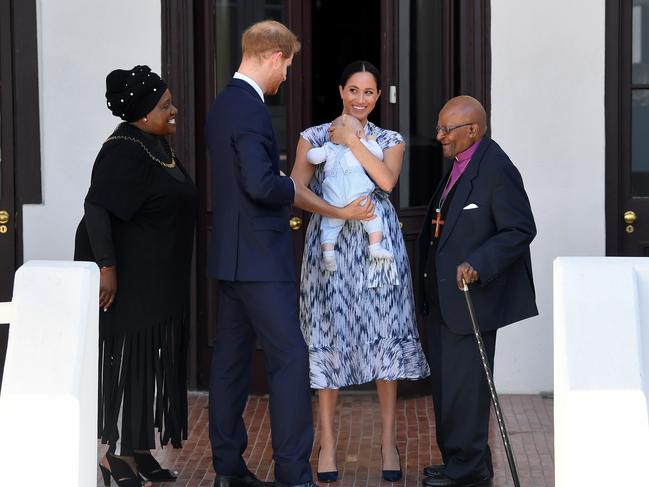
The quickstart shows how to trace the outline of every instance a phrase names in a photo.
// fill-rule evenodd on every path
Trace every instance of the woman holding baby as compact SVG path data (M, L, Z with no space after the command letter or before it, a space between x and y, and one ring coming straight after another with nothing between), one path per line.
M356 61L346 67L341 77L339 89L345 118L354 117L362 126L362 134L344 119L335 126L328 123L306 129L300 136L292 175L295 183L311 190L295 201L296 206L313 213L306 232L300 298L300 316L303 334L309 347L311 388L318 389L319 401L320 444L318 452L318 480L325 483L337 480L336 457L336 437L334 422L338 388L375 381L379 398L382 426L381 446L383 477L387 482L401 479L401 467L396 442L395 419L397 380L427 377L429 370L417 333L414 302L409 265L397 215L388 195L399 178L404 152L404 142L400 133L380 128L367 120L380 96L378 69L368 62ZM373 184L351 202L332 201L327 196L334 177L360 172L356 165L360 165ZM320 155L319 164L314 150L327 145L331 147ZM345 220L333 234L329 222ZM381 252L371 250L378 242Z

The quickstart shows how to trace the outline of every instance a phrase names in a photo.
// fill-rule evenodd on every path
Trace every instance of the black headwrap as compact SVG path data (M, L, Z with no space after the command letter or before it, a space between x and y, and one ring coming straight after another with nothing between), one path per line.
M167 84L146 65L139 65L130 70L117 69L108 74L106 78L106 98L108 107L114 115L128 122L134 121L147 115L155 106L167 88Z

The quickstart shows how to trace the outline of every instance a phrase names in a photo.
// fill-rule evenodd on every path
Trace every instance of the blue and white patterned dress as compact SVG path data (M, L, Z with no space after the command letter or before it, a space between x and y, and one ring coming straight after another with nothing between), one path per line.
M418 337L410 269L404 242L396 212L386 193L377 188L371 196L375 205L383 208L384 247L394 253L394 261L377 260L369 258L367 236L359 221L347 221L339 235L336 244L337 271L331 273L324 268L320 239L320 215L312 214L306 233L301 273L300 316L302 331L309 349L311 387L317 389L331 389L378 380L417 379L428 376L430 371ZM365 134L375 136L380 147L384 150L404 142L401 135L393 131L382 129L368 121L365 127ZM330 122L306 130L300 135L313 146L319 147L329 140L328 131ZM310 186L313 192L322 197L323 165L317 165Z

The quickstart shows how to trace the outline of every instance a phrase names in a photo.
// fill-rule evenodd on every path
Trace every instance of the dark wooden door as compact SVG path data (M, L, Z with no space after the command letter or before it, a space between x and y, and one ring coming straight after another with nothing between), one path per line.
M311 70L304 73L304 78L312 80L312 95L306 99L311 100L313 117L306 126L331 120L340 114L341 107L338 89L339 75L348 63L357 59L364 59L376 65L383 75L380 82L382 94L376 109L370 116L370 120L385 128L399 131L406 139L406 150L401 176L391 198L399 217L411 267L416 270L415 241L420 230L427 203L442 174L444 163L439 146L434 136L437 114L448 94L444 65L444 28L443 3L388 0L365 0L355 2L355 8L362 13L362 23L355 16L341 15L347 2L329 0L325 2L312 2L311 37L308 42L311 51L304 56L311 60ZM427 381L402 381L399 386L399 395L425 394L429 392ZM425 344L426 332L422 325L423 321L418 317L420 337ZM373 383L359 387L373 389Z
M12 299L14 272L22 261L22 239L21 208L23 204L41 204L41 174L38 90L37 35L36 26L36 2L32 0L0 0L0 303ZM9 327L5 324L0 324L0 376L1 380Z
M354 12L363 12L359 16L346 14L348 2L344 0L308 1L311 11L304 23L310 28L304 31L306 48L303 76L311 90L306 90L304 99L313 106L304 127L333 119L341 110L338 89L339 75L349 62L358 59L369 60L381 70L381 99L370 119L379 125L400 132L407 143L400 179L391 197L400 220L413 275L418 265L415 252L416 238L420 231L428 201L450 162L444 159L434 131L438 112L450 97L461 94L475 95L489 110L488 88L489 66L488 58L489 46L488 36L489 2L485 0L360 0L354 2ZM430 392L427 380L403 381L399 384L399 395L425 394ZM422 317L418 315L418 327L422 344L426 343L427 336ZM417 297L417 280L413 279Z
M642 0L609 1L607 3L606 102L606 150L607 154L606 205L607 255L649 256L649 136L649 37L649 2Z
M205 151L206 143L203 130L209 108L216 94L223 89L238 67L241 57L240 39L245 28L257 21L268 19L277 20L289 26L301 39L302 2L279 0L210 0L203 2L195 2L196 102L196 169L196 179L201 196L201 202L197 235L197 271L198 279L197 384L199 388L207 388L209 383L209 372L218 304L218 283L208 278L206 274L207 260L207 248L211 233L212 212L210 163ZM303 121L302 108L302 56L296 56L287 78L277 95L266 97L266 103L270 111L280 151L280 165L285 174L290 173L299 131ZM297 278L299 278L305 225L305 217L301 210L295 209L290 222L293 231ZM253 355L253 368L251 389L253 393L267 393L267 387L262 347L258 346Z
M370 119L381 126L400 131L406 140L407 146L401 178L392 195L392 200L400 218L412 269L416 269L415 240L420 229L426 205L448 162L443 160L434 132L439 109L449 97L461 93L476 96L488 107L488 4L487 0L443 0L437 1L357 0L350 11L348 0L246 0L211 0L194 3L194 36L196 88L196 178L202 196L197 238L198 350L197 385L207 388L215 319L218 306L216 284L205 276L207 245L211 232L210 169L202 127L213 97L230 79L240 60L240 37L244 28L258 20L271 18L282 21L298 35L304 48L297 56L279 95L267 99L280 147L283 172L290 172L300 131L304 128L333 119L341 110L338 88L339 76L346 64L355 59L365 59L377 65L382 73L382 98ZM298 209L293 209L294 245L298 282L308 214ZM262 393L267 391L263 363L263 351L259 346L253 358L253 391ZM400 394L428 393L426 381L402 382ZM425 344L426 334L419 316L421 341Z
M458 95L470 95L481 101L489 113L490 108L489 87L490 70L489 47L489 29L490 7L488 0L382 0L382 81L383 89L381 115L384 126L399 131L406 141L406 150L399 181L392 195L392 200L399 216L413 275L415 297L419 296L418 281L415 274L419 264L415 250L417 237L422 227L426 207L442 176L453 162L444 159L435 131L438 113L448 99ZM402 381L399 386L400 395L429 393L428 380ZM422 345L427 344L427 333L422 316L418 314L418 328Z
M0 0L0 302L10 301L12 297L13 279L16 266L15 196L14 191L13 112L12 71L12 43L10 23L11 15L9 0ZM0 386L6 350L9 325L0 323Z
M311 71L304 71L304 78L312 81L312 92L305 98L312 101L312 119L307 121L315 124L330 120L340 113L340 102L337 87L339 74L347 63L356 59L365 59L375 64L382 73L380 102L370 119L379 125L400 132L405 139L406 149L400 178L391 198L399 217L414 278L418 264L415 248L428 201L450 162L444 159L434 131L439 110L450 97L461 93L476 96L488 107L484 57L487 50L483 21L488 17L488 3L483 1L472 2L447 0L439 1L368 0L355 2L355 6L362 15L362 23L354 16L344 15L346 1L330 1L324 2L312 1L310 51L304 55L312 64ZM429 393L428 381L402 381L399 386L400 396ZM422 344L426 344L427 334L422 317L418 315L418 328ZM468 58L476 60L474 64L464 69ZM416 297L418 293L418 281L413 278Z
M417 298L419 293L416 271L419 264L415 250L417 237L422 227L426 207L445 169L446 162L442 155L440 145L436 140L434 128L437 122L437 114L450 95L450 88L446 71L448 49L445 43L445 31L448 27L445 21L444 2L384 1L383 29L386 34L382 54L383 98L381 112L385 127L399 131L405 139L406 147L400 178L392 194L392 201L398 213L412 271L415 294ZM430 393L430 388L427 380L414 381L402 381L399 385L399 395L408 395ZM427 333L422 317L417 313L420 341L425 348Z

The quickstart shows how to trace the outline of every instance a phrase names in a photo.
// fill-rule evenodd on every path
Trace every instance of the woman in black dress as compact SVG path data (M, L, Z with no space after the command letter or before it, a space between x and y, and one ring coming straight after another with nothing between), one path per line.
M111 475L121 487L139 487L143 481L175 481L176 473L162 468L150 453L155 447L155 428L160 433L160 444L180 447L187 434L186 353L189 312L189 285L197 196L196 188L164 137L175 133L176 108L164 81L146 66L137 66L130 70L115 70L106 77L107 104L112 113L124 120L104 143L94 163L90 187L84 203L85 214L77 230L75 242L75 260L95 261L100 268L99 399L98 433L103 443L109 443L108 453L99 461L105 483L109 486Z

